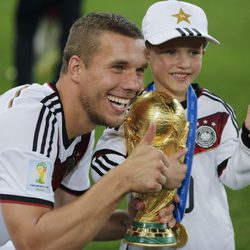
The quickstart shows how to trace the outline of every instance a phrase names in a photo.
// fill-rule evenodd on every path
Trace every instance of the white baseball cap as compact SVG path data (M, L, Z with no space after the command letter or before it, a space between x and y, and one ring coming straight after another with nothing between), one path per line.
M150 44L155 45L161 44L165 42L174 38L181 37L203 37L207 39L210 43L220 44L219 41L214 38L208 34L208 23L206 15L204 11L199 7L195 5L185 2L174 0L169 0L167 1L160 1L155 3L149 7L143 19L142 24L142 30L145 40L149 42Z

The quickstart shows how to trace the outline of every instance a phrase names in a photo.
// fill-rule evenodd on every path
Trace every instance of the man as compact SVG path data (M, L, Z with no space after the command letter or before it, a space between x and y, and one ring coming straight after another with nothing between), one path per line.
M170 188L178 187L185 176L186 166L177 161L187 152L183 150L168 158L150 144L155 133L155 124L150 126L142 142L127 160L86 192L90 185L88 170L94 142L94 130L97 124L115 127L121 124L128 106L142 88L143 82L143 72L147 65L144 42L141 34L137 27L122 17L114 14L97 13L88 15L77 20L72 26L64 52L62 69L59 80L54 83L24 85L8 91L0 97L0 197L1 205L0 224L1 228L0 245L5 244L10 238L17 249L80 249L96 236L96 239L105 240L122 238L126 229L125 225L132 219L134 210L129 214L125 212L113 212L118 203L124 195L130 192L156 192L161 190L163 186ZM171 215L173 205L159 213L161 223L169 222L172 226L175 222ZM101 230L105 224L103 234Z
M207 33L207 17L203 10L197 6L183 1L159 1L150 6L145 15L142 24L142 29L147 47L149 60L154 81L147 87L146 91L156 90L172 94L183 106L188 114L192 112L193 118L197 112L197 119L194 123L194 137L195 143L193 160L187 204L184 208L185 214L181 222L188 231L188 243L181 249L190 250L219 250L223 249L234 250L234 234L224 185L233 189L240 189L250 184L250 106L249 106L245 122L239 135L237 123L233 109L223 100L206 89L201 87L197 84L192 84L199 75L202 65L202 60L208 42L218 44L217 40ZM126 148L124 141L123 126L118 129L106 129L103 135L98 142L92 162L93 178L97 180L123 161L126 156ZM131 245L127 249L142 249L142 247ZM195 106L197 100L197 111L190 110L189 107ZM191 89L194 94L191 100L189 93ZM159 249L170 249L165 246Z

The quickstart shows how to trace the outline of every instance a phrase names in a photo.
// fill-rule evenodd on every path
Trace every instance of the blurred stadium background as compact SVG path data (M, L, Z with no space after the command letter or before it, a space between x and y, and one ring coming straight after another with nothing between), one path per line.
M250 59L249 43L250 35L249 31L250 17L249 13L250 5L250 1L244 0L239 2L222 0L221 1L209 0L189 0L189 2L201 6L207 14L209 22L209 32L221 42L221 46L209 45L203 60L203 69L197 82L209 89L220 96L234 108L240 125L244 120L247 106L250 101L250 86L248 74ZM13 86L13 82L15 71L13 64L14 30L14 18L16 5L18 0L0 0L0 17L1 15L0 30L1 35L0 44L0 94ZM227 190L231 214L235 231L236 246L236 250L245 250L250 249L250 221L249 208L250 186L240 191ZM82 12L83 14L95 11L109 11L121 14L133 21L140 27L141 20L147 8L156 1L148 0L85 0L82 6ZM35 65L35 81L40 83L52 80L53 73L51 69L57 59L56 52L57 48L53 41L44 43L40 40L44 39L41 34L37 36L41 43L40 50L41 57ZM91 250L109 250L118 249L119 241L111 242L92 242L84 249ZM145 83L151 80L149 70L145 75ZM97 138L101 132L102 129L100 126L97 130ZM209 235L207 237L208 241L212 240ZM46 29L46 24L45 26L39 30ZM120 207L124 207L123 202ZM211 228L211 230L216 230L216 228Z

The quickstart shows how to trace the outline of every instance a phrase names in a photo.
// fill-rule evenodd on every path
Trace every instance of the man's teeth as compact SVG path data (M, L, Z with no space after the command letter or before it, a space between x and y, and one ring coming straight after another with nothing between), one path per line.
M125 106L129 103L130 99L119 98L114 96L108 96L108 99L111 101L117 103L115 104L124 105Z

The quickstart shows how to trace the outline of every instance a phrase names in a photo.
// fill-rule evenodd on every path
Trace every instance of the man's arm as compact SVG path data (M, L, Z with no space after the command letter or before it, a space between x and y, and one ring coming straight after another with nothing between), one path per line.
M95 237L94 240L98 241L102 241L115 240L123 238L128 228L131 224L138 211L144 209L144 202L134 198L135 199L130 199L128 206L128 210L116 209L112 214L104 226ZM175 207L173 203L160 210L158 217L159 222L168 224L172 228L175 224L175 219L173 213ZM61 207L72 202L78 198L78 196L73 195L59 188L55 193L55 203L56 207ZM178 196L176 196L174 201L178 202Z
M157 192L161 190L167 179L167 168L165 165L165 155L159 150L150 145L156 129L151 126L143 141L133 152L124 163L104 176L101 180L91 187L91 189L74 201L62 207L51 210L47 208L27 205L8 203L2 203L2 209L3 215L11 238L17 249L30 249L34 250L39 249L79 249L88 243L103 227L113 212L121 198L128 192ZM186 167L182 166L183 175L185 175Z

